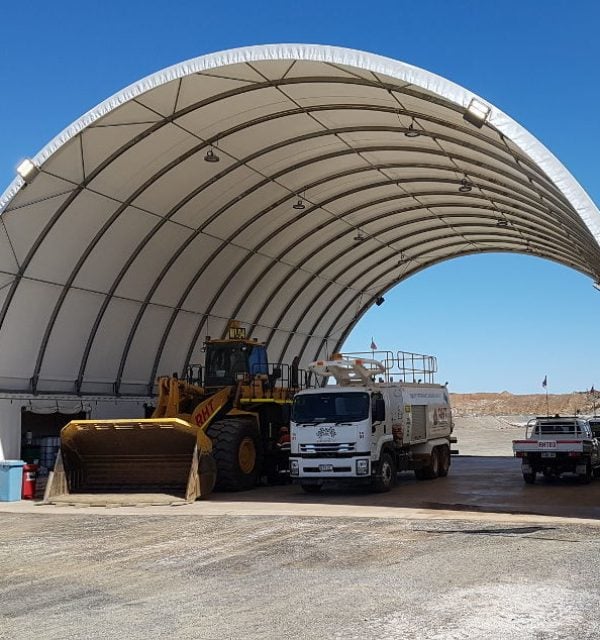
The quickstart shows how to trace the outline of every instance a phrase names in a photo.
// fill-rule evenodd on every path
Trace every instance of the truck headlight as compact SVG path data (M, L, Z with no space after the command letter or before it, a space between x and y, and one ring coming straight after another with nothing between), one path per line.
M294 476L300 475L299 474L299 464L298 460L296 460L292 459L291 461L290 459L290 474Z
M356 474L359 475L368 475L369 471L369 460L365 459L360 459L356 461Z

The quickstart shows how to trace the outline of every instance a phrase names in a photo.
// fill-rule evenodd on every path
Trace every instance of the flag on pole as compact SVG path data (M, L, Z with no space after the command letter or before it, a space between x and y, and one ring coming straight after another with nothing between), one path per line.
M547 375L546 375L542 383L542 387L545 388L547 387Z
M590 389L590 394L592 395L596 394L595 393L594 385L592 385Z
M375 343L373 337L370 345L370 349L374 351L377 350L377 345Z

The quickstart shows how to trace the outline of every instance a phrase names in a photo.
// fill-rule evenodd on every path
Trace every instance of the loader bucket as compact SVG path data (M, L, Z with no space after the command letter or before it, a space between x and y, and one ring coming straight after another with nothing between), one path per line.
M199 428L180 418L136 420L82 420L69 422L61 432L61 450L47 486L44 501L49 503L66 502L97 504L104 502L108 504L137 504L149 501L143 496L161 496L160 503L170 500L191 502L200 496L206 496L212 491L216 477L216 466L212 457L210 441Z

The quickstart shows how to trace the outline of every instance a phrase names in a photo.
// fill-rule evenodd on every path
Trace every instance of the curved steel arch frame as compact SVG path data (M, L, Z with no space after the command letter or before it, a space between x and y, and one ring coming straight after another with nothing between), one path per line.
M299 161L292 157L286 165L241 189L192 230L164 264L156 266L156 278L142 297L126 337L114 384L118 393L136 335L155 294L185 249L237 204L270 185L324 162L356 157L359 165L334 170L316 179L303 179L280 198L263 199L263 206L224 238L185 284L170 314L147 375L150 389L179 314L205 272L226 246L237 246L241 258L230 267L204 309L193 311L199 318L184 361L188 365L208 319L234 279L239 277L253 255L264 255L268 264L236 294L235 315L243 309L247 297L264 285L265 275L293 249L308 245L302 256L286 266L307 276L283 298L274 324L265 324L264 317L272 303L268 296L248 324L268 327L270 343L278 331L287 333L276 357L282 360L296 334L305 334L301 357L313 339L322 339L316 358L350 307L361 307L336 344L337 348L362 314L382 292L427 266L452 257L490 251L527 251L572 267L597 279L600 273L600 214L592 201L562 165L536 139L499 110L468 91L440 77L410 65L358 51L312 45L271 45L231 50L187 61L137 82L91 110L50 142L33 160L43 173L45 163L103 117L133 101L150 110L142 101L145 93L196 74L201 78L218 70L226 79L229 65L243 65L255 75L234 88L210 94L163 115L112 151L88 174L78 183L50 216L17 268L0 312L0 331L29 265L62 215L115 160L171 123L196 140L194 145L156 170L123 199L107 195L120 203L87 244L67 278L45 326L33 372L31 389L34 393L62 307L88 257L118 218L149 188L178 167L217 143L226 149L228 139L266 125L285 129L287 119L304 115L315 123L318 130L289 136L275 143L267 140L242 157L231 156L232 164L184 193L173 194L171 206L143 236L109 287L91 328L77 369L75 391L80 392L86 377L87 364L105 314L119 286L140 254L185 205L201 198L210 186L257 161L298 144L315 144L313 154ZM252 117L203 138L185 128L182 118L231 99L237 100L276 88L290 107ZM309 83L321 87L336 85L388 92L392 105L333 100L324 91L316 104L300 104L285 90ZM255 225L264 225L283 206L291 206L292 199L321 187L334 194L307 202L306 209L283 229L275 229L252 246L235 245L235 236ZM342 287L307 330L299 331L305 317L292 313L295 300L307 292L316 275L304 264L314 259L322 270L337 269L308 301L314 307L328 297L333 286ZM349 235L360 229L377 245L374 251L352 251L358 273L344 284L340 279L349 267L347 255L327 255L326 246L347 246ZM371 123L369 114L397 115L421 124L420 135L432 141L433 147L414 147L393 138L407 133L407 125L400 122L396 126ZM458 120L474 99L490 109L482 130ZM332 117L345 112L359 112L366 119L361 125L328 125L319 116ZM6 211L27 184L17 177L0 198L0 211ZM465 169L476 192L462 195L461 203L454 202L452 187ZM431 160L379 162L369 158L383 152L418 154ZM275 78L262 74L260 63L288 61L287 69ZM308 220L315 211L329 216L306 232L294 232L294 224ZM290 238L276 255L260 252L282 232ZM409 252L412 266L397 276L397 250ZM352 142L354 134L387 135L387 143ZM340 140L342 148L320 154L318 140ZM389 172L420 169L421 175L393 179ZM369 180L348 190L344 181L364 174ZM309 73L289 74L298 62L310 63ZM349 197L361 198L360 205L339 207L338 203ZM403 107L402 98L419 99L419 109ZM273 289L281 288L289 274L283 270ZM398 186L398 195L382 195L379 191ZM320 234L320 245L307 247L315 232ZM369 209L383 205L386 210L370 216ZM344 308L333 318L329 312L339 304ZM420 198L439 198L435 203L421 204ZM418 204L398 208L405 198ZM408 214L418 212L419 220L402 218ZM359 285L368 273L374 275L366 285ZM427 176L428 170L438 172L436 179ZM502 218L509 227L498 228ZM350 303L341 301L350 292ZM377 293L369 293L377 282Z

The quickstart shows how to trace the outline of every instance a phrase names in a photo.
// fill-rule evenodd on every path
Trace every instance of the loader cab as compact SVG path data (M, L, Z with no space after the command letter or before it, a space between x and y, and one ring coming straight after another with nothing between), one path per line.
M258 374L268 374L268 368L266 348L263 344L247 341L225 340L221 341L211 341L206 344L205 377L205 387L219 387L235 385L237 381L246 377L251 378Z

